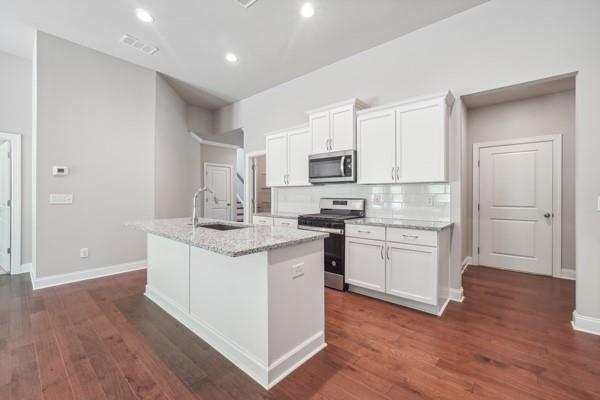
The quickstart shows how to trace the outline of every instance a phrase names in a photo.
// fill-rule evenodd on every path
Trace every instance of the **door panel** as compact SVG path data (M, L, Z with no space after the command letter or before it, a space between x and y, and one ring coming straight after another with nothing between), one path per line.
M310 132L307 128L302 130L291 131L288 136L288 147L287 151L288 157L288 171L289 177L288 186L306 186L310 185L309 180L309 166L308 159L311 149L311 139Z
M366 114L360 116L357 121L358 129L357 135L358 139L358 174L357 178L359 184L380 183L390 183L394 182L394 169L396 165L396 135L395 128L396 118L394 110L389 110L376 113Z
M231 180L233 167L227 166L222 166L210 164L206 164L205 169L205 185L215 192L214 197L211 193L205 192L205 217L223 220L231 220L232 195Z
M385 292L385 277L386 279L384 252L385 242L365 239L346 238L346 269L345 282L349 284L381 292Z
M312 141L312 154L324 153L330 151L328 148L329 139L331 138L330 129L330 114L327 110L327 112L312 114L309 118Z
M552 275L552 215L553 211L552 196L553 147L552 142L541 142L480 148L480 221L480 264L526 272L548 275ZM547 213L551 216L547 218L543 215Z
M287 162L287 133L274 135L266 137L266 149L267 167L266 171L267 175L267 186L271 187L282 186L286 186Z
M10 272L11 260L10 254L8 250L11 245L11 209L10 205L11 195L11 171L10 148L10 142L7 141L0 144L0 265L5 272Z
M404 245L400 244L388 243L387 248L388 263L386 285L386 293L416 301L427 303L433 305L437 305L438 301L437 291L437 284L438 280L437 273L438 269L437 264L437 248L422 246Z
M354 131L355 133L354 105L350 105L338 108L331 111L331 134L333 151L354 150L355 146Z

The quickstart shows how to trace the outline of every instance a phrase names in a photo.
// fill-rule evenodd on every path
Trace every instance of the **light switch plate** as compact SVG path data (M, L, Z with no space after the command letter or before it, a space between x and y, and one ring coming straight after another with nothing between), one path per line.
M49 203L55 205L65 205L72 204L73 202L73 194L50 194L49 199Z
M426 205L429 206L433 206L433 196L426 196Z
M598 196L597 203L597 211L600 211L600 196Z

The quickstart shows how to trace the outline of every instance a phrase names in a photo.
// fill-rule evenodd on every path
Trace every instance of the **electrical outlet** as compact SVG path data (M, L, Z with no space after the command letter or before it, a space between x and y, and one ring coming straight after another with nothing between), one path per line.
M597 211L600 211L600 196L598 196L597 203Z
M300 277L304 275L304 273L303 269L304 263L300 263L292 266L292 279L295 279Z
M88 258L89 256L89 249L87 248L81 248L80 251L80 258Z
M433 206L433 196L426 196L426 205L429 206Z

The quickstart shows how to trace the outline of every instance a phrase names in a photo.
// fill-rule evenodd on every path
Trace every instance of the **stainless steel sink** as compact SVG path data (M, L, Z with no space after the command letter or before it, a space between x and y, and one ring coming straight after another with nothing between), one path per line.
M248 228L247 226L228 225L228 224L215 223L213 224L203 224L197 225L197 228L201 228L212 229L222 231L234 230Z

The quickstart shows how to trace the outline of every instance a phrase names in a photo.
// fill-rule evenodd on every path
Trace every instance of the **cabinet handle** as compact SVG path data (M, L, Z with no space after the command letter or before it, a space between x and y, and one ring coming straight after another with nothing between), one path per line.
M395 181L395 169L397 168L393 167L392 168L391 172L392 180L393 181Z
M396 180L399 181L400 181L400 177L399 173L400 169L399 167L396 167Z
M358 233L370 234L372 232L370 231L358 230Z
M387 256L387 260L390 260L390 253L389 255L391 247L387 247L386 256Z
M382 244L381 249L381 258L383 261L384 257L384 247Z
M290 223L288 222L280 222L281 225L290 225Z
M418 239L419 237L420 236L414 235L410 235L402 234L403 237L406 238Z

